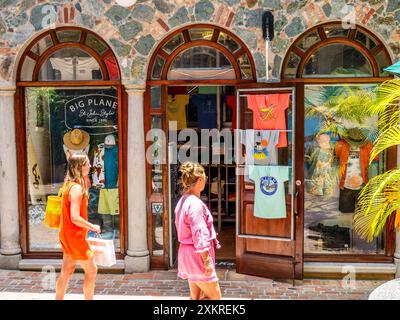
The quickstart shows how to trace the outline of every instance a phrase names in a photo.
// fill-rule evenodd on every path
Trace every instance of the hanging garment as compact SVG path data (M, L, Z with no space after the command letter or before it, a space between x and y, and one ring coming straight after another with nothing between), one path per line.
M169 95L167 99L167 122L172 121L176 121L177 123L177 130L179 130L183 129L187 127L186 114L186 106L188 105L189 101L189 95L177 95L173 96Z
M35 150L31 135L29 135L28 138L28 179L29 197L31 205L37 205L44 204L46 200L46 194L43 185L43 181L38 162L36 156L36 150Z
M105 147L103 142L96 147L94 151L94 155L92 167L93 172L92 177L92 185L97 187L104 188L105 186L105 176L104 155L105 150L104 152Z
M286 218L286 202L284 182L289 180L289 166L249 166L249 178L254 181L255 185L254 208L254 216L257 217L267 219L275 219Z
M227 96L226 100L227 106L228 107L231 109L232 115L232 128L233 130L236 129L237 115L237 110L236 97L232 95L231 96Z
M345 188L353 190L358 190L362 189L363 185L363 180L361 172L360 159L360 147L350 146L350 150L348 158L346 174L344 185Z
M333 164L334 156L333 145L329 144L329 136L325 135L328 139L325 143L320 143L313 147L312 152L309 158L308 162L310 163L309 173L309 178L306 184L307 190L310 194L314 195L323 196L323 195L327 196L333 194L337 184L336 181L336 176L337 176L335 168L333 168Z
M246 149L246 155L245 157L247 165L262 165L277 164L278 162L277 152L276 145L278 144L280 135L279 131L261 130L254 130L250 129L248 130L243 130L242 133L245 137L244 138Z
M104 152L104 156L105 178L105 188L116 188L118 185L118 178L119 174L118 161L119 160L118 155L118 146L116 145L113 147L105 147Z
M191 96L191 100L194 105L196 105L197 111L197 117L198 127L201 129L210 129L217 128L217 104L216 95L204 95L198 94Z
M114 188L112 189L100 189L98 211L99 214L105 214L118 215L119 213L119 190L118 188Z
M339 197L339 211L343 213L354 213L356 208L356 204L359 194L361 190L355 190L345 188L341 189L340 188Z
M345 184L345 180L347 175L347 169L350 152L350 145L346 140L340 139L335 145L335 155L339 160L340 189L344 190L343 189ZM368 168L369 160L373 144L369 141L364 144L364 145L360 146L359 158L361 174L362 179L365 184L368 182ZM378 160L378 155L377 157L373 160Z
M270 129L287 130L286 121L286 110L289 106L290 94L270 94L268 95L248 95L247 98L248 107L253 111L253 129L263 130ZM287 132L281 132L278 147L287 147Z
M50 62L53 68L60 71L61 75L61 80L65 81L66 80L92 80L92 71L100 69L99 65L94 58L79 57L75 60L76 62L76 66L74 66L74 58L50 58ZM74 75L74 67L75 69L75 78Z

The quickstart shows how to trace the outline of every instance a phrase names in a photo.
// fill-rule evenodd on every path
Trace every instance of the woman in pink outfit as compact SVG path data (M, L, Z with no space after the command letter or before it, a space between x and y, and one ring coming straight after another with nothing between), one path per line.
M186 162L180 166L181 178L181 184L183 188L183 195L177 204L175 211L176 215L175 221L178 237L179 244L178 259L178 276L183 279L187 279L190 290L190 299L197 300L203 298L207 298L213 300L217 300L221 299L221 293L215 267L215 261L214 246L220 248L215 232L212 215L206 206L200 199L200 194L205 187L206 179L204 169L199 163Z

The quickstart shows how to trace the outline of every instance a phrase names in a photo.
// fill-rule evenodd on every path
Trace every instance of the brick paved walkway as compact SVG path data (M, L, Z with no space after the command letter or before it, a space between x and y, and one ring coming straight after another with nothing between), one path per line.
M308 300L343 299L348 300L359 299L368 299L369 294L377 287L386 281L357 280L354 287L345 288L340 280L319 280L307 279L303 281L297 281L296 286L292 287L291 281L275 281L268 279L238 274L232 270L226 269L219 269L218 274L224 299L304 299ZM124 299L147 299L152 296L158 299L183 299L188 297L189 293L187 282L177 279L176 270L167 271L153 271L146 273L126 275L122 274L99 274L96 283L95 294L101 299L106 299L104 295L124 297ZM7 298L7 293L15 299L41 299L49 299L53 298L54 289L46 289L46 285L50 284L51 275L38 272L0 270L0 299ZM71 279L67 294L71 300L81 296L84 275L76 272ZM25 295L17 294L25 292Z

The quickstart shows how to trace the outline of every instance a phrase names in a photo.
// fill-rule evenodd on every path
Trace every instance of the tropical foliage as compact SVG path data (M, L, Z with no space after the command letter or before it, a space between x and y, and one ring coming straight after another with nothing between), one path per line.
M400 212L400 169L396 168L372 178L363 189L360 194L356 211L354 218L355 225L354 229L361 237L371 241L382 233L389 217L395 212ZM370 162L379 154L391 147L400 145L400 126L399 122L400 112L399 104L400 100L400 79L394 79L384 83L377 89L376 98L368 107L368 113L378 116L378 127L379 133L375 142L371 153ZM400 214L396 214L395 227L400 227Z

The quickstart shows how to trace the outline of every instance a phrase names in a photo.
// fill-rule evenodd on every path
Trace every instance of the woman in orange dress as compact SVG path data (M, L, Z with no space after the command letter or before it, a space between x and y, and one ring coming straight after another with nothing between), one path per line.
M94 255L90 248L86 238L88 231L92 230L100 234L100 226L91 224L87 220L87 208L88 202L87 187L85 180L89 173L91 165L86 154L74 154L69 159L66 180L62 196L62 210L59 233L59 238L61 243L63 254L63 262L61 272L56 285L56 300L63 300L70 278L75 271L76 261L79 261L85 273L85 278L83 288L85 299L89 300L93 299L95 282L97 271L97 267L93 259Z

